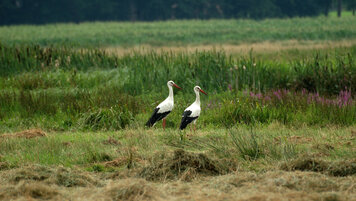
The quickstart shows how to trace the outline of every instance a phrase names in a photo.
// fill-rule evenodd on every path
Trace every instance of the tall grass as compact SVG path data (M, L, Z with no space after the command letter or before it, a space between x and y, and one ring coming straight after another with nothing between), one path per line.
M0 27L0 41L9 44L25 44L32 43L46 46L51 45L73 45L83 47L116 46L133 46L145 44L156 46L188 45L211 44L235 44L268 41L303 40L319 41L347 39L355 39L356 31L354 28L356 26L355 17L351 16L340 18L329 17L278 19L268 19L259 21L251 20L182 20L159 22L138 22L134 23L124 22L102 22L71 24L53 24L38 26L31 26L27 25L19 26L6 26Z
M13 86L15 81L17 86L23 89L48 88L63 85L73 87L86 85L99 84L105 84L110 79L125 92L133 95L137 95L152 91L161 91L168 79L172 79L184 86L192 86L198 84L210 91L224 91L230 88L235 90L250 89L256 91L266 91L277 88L294 89L298 90L305 89L323 94L337 94L346 88L355 93L356 79L356 69L354 57L356 47L352 47L347 53L320 54L316 51L313 59L298 59L288 63L272 62L265 62L254 59L252 51L249 57L234 58L221 51L211 51L195 52L194 54L169 52L144 54L136 53L119 58L109 54L102 50L93 49L87 50L77 50L66 48L42 48L38 46L2 46L0 48L0 71L2 76L8 76L23 72L42 72L46 74L26 75L16 80L5 80L7 86ZM52 72L65 69L66 73L62 75L60 82L54 82L52 77L48 76L47 72ZM90 72L94 69L115 69L117 72L103 74ZM93 79L86 83L79 72L88 72Z
M119 58L97 49L82 50L67 48L45 48L38 46L11 46L1 45L0 50L0 122L0 130L4 131L24 127L41 127L57 130L77 129L94 130L116 130L135 125L142 125L153 109L167 94L166 80L173 80L184 89L176 93L176 113L172 113L167 123L167 127L176 127L180 118L180 113L193 99L192 86L199 85L211 95L203 98L203 114L200 120L205 125L232 127L241 124L267 124L277 121L287 124L300 124L323 125L327 124L350 125L355 124L355 103L353 99L356 91L356 69L354 57L355 47L345 51L328 54L315 53L312 59L297 59L287 62L257 60L251 51L250 56L236 58L227 55L222 51L205 51L192 53L154 52L147 54L134 53Z

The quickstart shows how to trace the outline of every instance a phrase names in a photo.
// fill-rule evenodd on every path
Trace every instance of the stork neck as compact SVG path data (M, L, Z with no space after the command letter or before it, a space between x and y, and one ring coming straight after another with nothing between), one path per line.
M173 90L172 86L168 86L169 90L169 94L168 98L173 100Z
M200 106L200 96L199 92L195 92L196 94L196 98L195 103L199 104Z

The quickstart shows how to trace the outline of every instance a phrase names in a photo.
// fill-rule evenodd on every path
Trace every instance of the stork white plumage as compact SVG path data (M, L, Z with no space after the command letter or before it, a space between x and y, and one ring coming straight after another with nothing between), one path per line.
M172 81L168 81L167 84L167 85L169 89L169 96L154 109L153 113L148 121L147 120L146 126L151 127L155 125L157 121L159 121L163 119L163 129L165 129L166 119L167 115L173 110L174 105L173 90L173 86L179 89L182 89Z
M183 113L181 122L180 127L181 130L185 129L189 123L190 124L192 121L194 125L194 130L196 130L195 124L197 119L200 115L201 110L200 103L200 92L204 93L206 95L208 94L202 90L199 86L195 86L194 89L194 91L196 95L196 99L189 107L185 109Z

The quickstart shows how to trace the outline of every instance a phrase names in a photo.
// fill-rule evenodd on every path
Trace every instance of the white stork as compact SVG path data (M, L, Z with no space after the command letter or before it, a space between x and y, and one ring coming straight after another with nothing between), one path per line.
M195 95L196 93L196 98L195 102L191 104L188 108L185 109L183 114L180 126L180 130L182 130L186 128L188 124L190 124L192 121L194 124L194 132L196 129L195 124L197 119L199 116L201 111L200 102L200 92L204 93L206 95L208 94L202 90L199 86L195 86L194 89Z
M173 90L173 86L179 89L182 89L172 81L168 81L167 84L167 85L169 89L169 96L155 108L152 115L148 121L147 120L146 126L151 127L155 125L157 121L164 119L163 120L163 129L165 129L166 120L166 116L171 112L174 106Z

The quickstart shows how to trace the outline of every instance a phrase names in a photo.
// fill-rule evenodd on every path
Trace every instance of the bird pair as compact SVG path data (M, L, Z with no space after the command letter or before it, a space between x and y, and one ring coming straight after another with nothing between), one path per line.
M162 120L163 118L163 129L165 129L166 119L167 115L172 111L174 106L173 89L172 87L177 87L175 88L182 89L172 81L167 81L167 85L169 89L169 96L155 108L152 115L148 121L147 120L146 126L150 127L154 126L156 122ZM194 103L184 110L181 121L180 128L182 130L186 128L189 123L193 122L194 124L194 130L196 129L195 126L196 121L199 116L201 111L200 104L200 92L205 93L203 94L207 95L199 86L195 86L194 91L196 95L196 99Z

